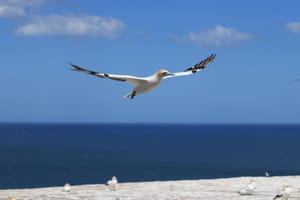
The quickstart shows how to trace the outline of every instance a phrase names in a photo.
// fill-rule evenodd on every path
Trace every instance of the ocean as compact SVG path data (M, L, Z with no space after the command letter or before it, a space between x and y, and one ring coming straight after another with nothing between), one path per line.
M104 183L114 175L122 182L180 180L218 178L245 176L264 176L267 171L271 176L292 175L300 175L300 125L223 125L171 124L59 124L1 123L0 128L0 189L62 186L67 182L72 185L83 184L95 184Z

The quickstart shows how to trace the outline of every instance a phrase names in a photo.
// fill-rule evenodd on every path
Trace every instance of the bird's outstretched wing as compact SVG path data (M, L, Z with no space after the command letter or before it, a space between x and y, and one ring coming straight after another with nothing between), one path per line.
M89 70L73 64L71 63L69 63L72 67L73 70L80 72L83 72L92 75L102 78L106 78L119 81L126 81L134 85L136 85L140 83L141 82L145 81L144 78L140 77L132 76L128 75L124 75L110 74L97 72Z
M171 73L173 74L169 76L165 76L164 78L170 78L180 76L185 76L194 74L201 70L202 70L210 64L214 59L216 55L217 54L211 54L210 56L196 64L194 66L187 69L182 72Z

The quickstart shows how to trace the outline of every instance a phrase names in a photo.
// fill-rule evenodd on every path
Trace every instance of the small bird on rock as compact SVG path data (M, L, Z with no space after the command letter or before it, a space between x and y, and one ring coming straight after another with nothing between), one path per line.
M278 198L281 198L283 200L288 200L289 197L291 192L291 187L288 185L283 185L282 190L278 191L274 198L272 199L274 200Z
M63 191L66 192L70 192L71 188L71 185L68 183L67 182L64 186Z
M118 181L115 175L114 177L113 175L112 179L107 181L107 186L111 189L109 190L115 191L118 184Z
M253 194L256 187L256 182L252 179L251 179L248 185L243 189L239 191L240 195L251 195Z

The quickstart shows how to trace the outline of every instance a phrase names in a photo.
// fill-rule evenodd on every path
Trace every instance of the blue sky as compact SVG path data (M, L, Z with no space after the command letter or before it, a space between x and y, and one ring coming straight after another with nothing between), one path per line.
M153 123L300 123L300 67L299 63L300 41L300 2L296 0L284 1L275 0L207 1L188 0L182 1L153 1L147 0L111 1L91 0L87 1L69 0L0 0L0 43L1 59L0 88L1 92L0 105L0 122L42 122ZM102 79L69 70L68 61L100 72L147 76L162 68L175 72L189 68L212 53L218 54L212 64L206 69L192 76L167 79L157 88L149 93L140 95L133 100L124 100L123 96L131 91L132 85L125 83Z

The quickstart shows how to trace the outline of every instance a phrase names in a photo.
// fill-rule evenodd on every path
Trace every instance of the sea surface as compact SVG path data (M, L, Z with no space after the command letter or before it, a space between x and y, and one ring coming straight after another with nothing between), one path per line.
M1 123L0 128L0 189L62 186L67 182L72 185L79 184L95 184L104 183L113 176L117 176L119 182L153 181L172 180L218 178L244 176L264 176L267 171L270 176L293 175L300 175L300 125L210 125L182 124L27 124Z

